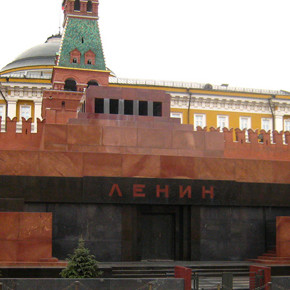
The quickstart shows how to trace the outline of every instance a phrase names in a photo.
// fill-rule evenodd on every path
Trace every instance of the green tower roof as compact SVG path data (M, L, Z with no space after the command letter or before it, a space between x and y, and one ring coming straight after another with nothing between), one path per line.
M68 18L64 31L62 42L60 49L60 54L58 64L58 66L67 67L87 69L106 70L106 68L100 36L98 24L97 20L88 19L72 18ZM89 64L85 63L85 52L92 51L95 55L95 64ZM70 53L75 50L76 49L81 53L80 63L75 63L71 62L71 57Z

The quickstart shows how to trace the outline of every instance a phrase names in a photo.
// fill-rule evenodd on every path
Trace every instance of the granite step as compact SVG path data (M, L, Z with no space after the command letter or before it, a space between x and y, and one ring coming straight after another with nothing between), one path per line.
M290 266L290 259L284 260L282 260L277 257L277 259L249 259L248 261L254 262L257 263L272 265L270 264L288 265L289 264Z
M276 257L276 253L264 253L262 256L272 257Z

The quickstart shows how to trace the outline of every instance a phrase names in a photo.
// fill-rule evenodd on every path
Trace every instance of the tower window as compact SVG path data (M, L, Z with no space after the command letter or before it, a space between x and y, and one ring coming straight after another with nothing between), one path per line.
M87 2L87 12L92 12L92 1L90 0Z
M81 42L84 43L84 37L82 37Z
M99 86L98 82L94 80L90 80L87 85L89 85L86 87L95 86Z
M75 0L74 6L74 10L80 11L80 0Z
M81 54L79 50L75 49L74 50L70 52L70 63L80 63Z
M64 90L67 91L77 91L77 87L76 82L74 79L68 79L65 81Z
M91 65L95 65L95 61L96 57L95 53L91 50L90 50L86 52L85 51L84 57L85 55L85 63Z

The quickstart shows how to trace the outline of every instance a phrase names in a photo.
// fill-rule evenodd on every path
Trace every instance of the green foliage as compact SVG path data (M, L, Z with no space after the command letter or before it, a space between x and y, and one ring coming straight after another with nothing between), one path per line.
M75 249L73 254L69 255L68 256L68 264L66 268L62 270L60 274L62 278L96 278L102 275L102 272L98 271L98 263L96 260L94 255L91 255L89 249L85 248L84 244L84 240L80 239L79 242L78 247Z

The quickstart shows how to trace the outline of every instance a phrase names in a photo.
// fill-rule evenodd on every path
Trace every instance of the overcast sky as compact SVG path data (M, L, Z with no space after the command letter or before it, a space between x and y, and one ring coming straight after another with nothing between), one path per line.
M100 4L99 10L101 35L106 59L106 64L118 77L131 78L182 81L209 83L218 85L224 83L239 87L270 89L282 89L290 91L290 0L145 0L99 0ZM12 61L18 54L31 47L44 42L48 36L57 33L62 22L61 0L20 0L6 1L2 0L0 14L1 39L0 54L0 68Z

